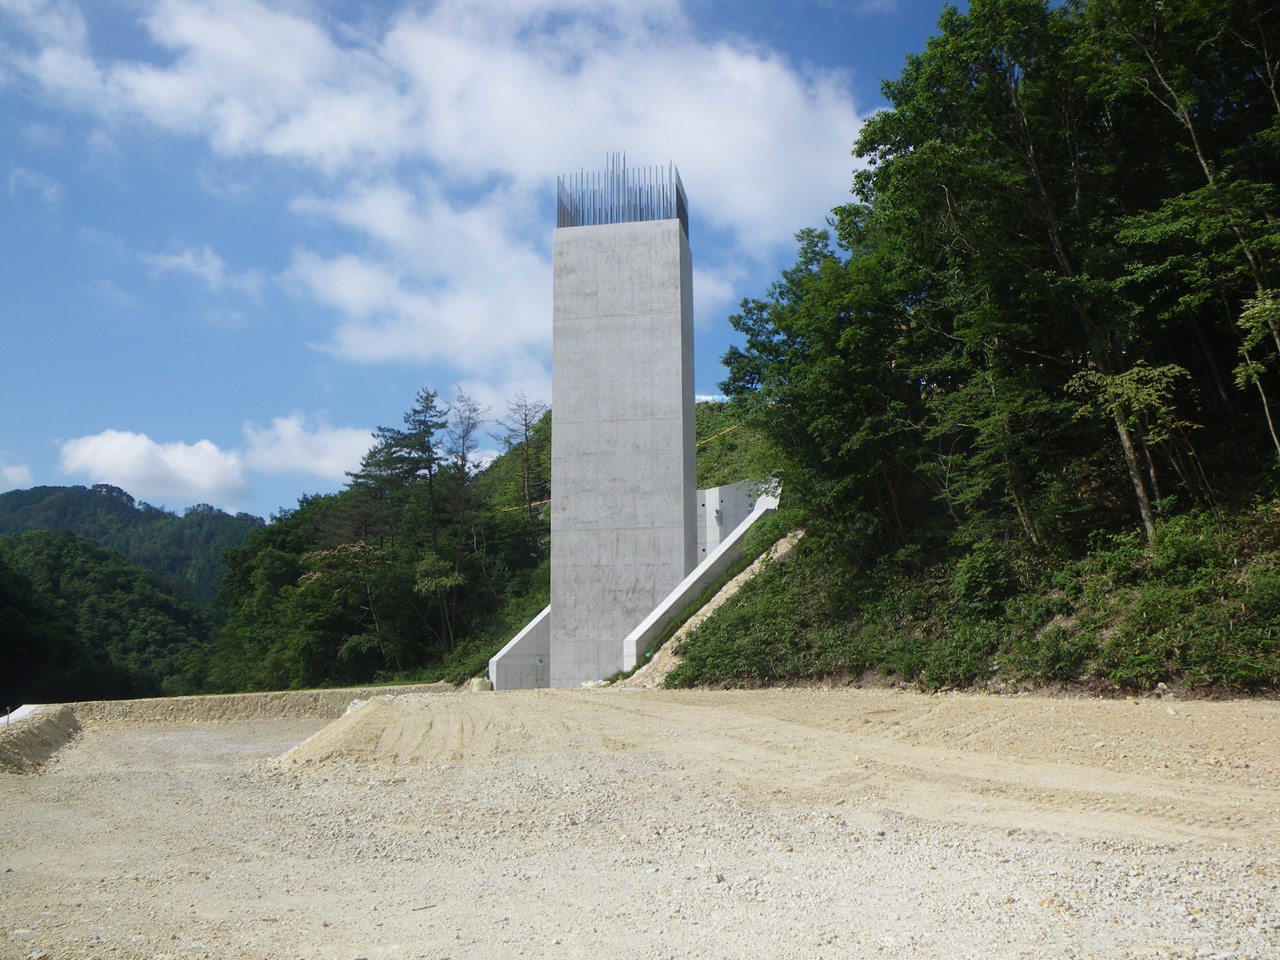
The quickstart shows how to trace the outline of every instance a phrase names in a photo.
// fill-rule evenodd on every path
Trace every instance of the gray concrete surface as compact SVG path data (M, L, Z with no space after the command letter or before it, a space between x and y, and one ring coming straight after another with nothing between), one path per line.
M546 607L490 660L488 676L496 690L532 689L545 688L550 685L550 648L551 606Z
M679 219L558 228L554 237L552 504L552 567L550 651L550 685L572 686L611 675L623 667L621 640L696 566L697 539L694 467L692 265L689 244Z
M761 485L757 482L745 480L736 483L698 490L696 495L697 507L698 548L697 561L699 567L715 551L722 541L736 530L739 526L754 510Z

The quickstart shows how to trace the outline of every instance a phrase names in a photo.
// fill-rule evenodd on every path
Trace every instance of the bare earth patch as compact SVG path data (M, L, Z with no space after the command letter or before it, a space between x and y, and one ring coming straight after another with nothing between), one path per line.
M1280 957L1280 702L1120 701L965 695L929 696L893 690L607 691L408 693L378 699L336 721L284 707L278 719L242 719L223 707L214 723L185 708L162 720L84 709L81 734L36 775L0 774L0 957L487 958L755 958Z

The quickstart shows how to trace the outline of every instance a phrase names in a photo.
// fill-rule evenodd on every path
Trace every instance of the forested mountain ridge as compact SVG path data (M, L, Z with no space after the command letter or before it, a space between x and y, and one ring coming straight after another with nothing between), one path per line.
M44 486L0 493L0 535L39 530L54 533L64 530L112 549L169 582L194 603L207 606L216 595L223 573L222 554L243 543L251 530L264 524L261 519L242 513L233 516L203 503L189 508L180 516L139 501L117 487L101 483L91 488Z

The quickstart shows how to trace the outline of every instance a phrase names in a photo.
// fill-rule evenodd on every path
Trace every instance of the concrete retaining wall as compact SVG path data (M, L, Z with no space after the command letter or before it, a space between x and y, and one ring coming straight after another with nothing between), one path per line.
M489 661L489 677L495 690L530 689L550 687L550 655L551 607L547 606Z
M699 547L696 565L701 565L719 546L753 511L761 485L753 481L741 481L736 483L697 490L697 514Z
M742 557L744 540L752 526L761 519L775 512L779 502L778 497L761 495L757 498L752 513L726 538L704 562L678 585L623 641L623 670L632 670L670 622Z

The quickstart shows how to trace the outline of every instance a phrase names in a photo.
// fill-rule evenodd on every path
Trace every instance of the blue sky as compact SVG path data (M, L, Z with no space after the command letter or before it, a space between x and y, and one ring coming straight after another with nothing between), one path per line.
M913 0L795 0L785 3L716 0L348 0L0 0L0 489L106 482L176 511L199 502L267 517L306 494L338 490L367 448L375 425L396 425L423 385L448 398L460 390L501 416L514 393L550 400L550 254L556 174L602 168L610 151L624 150L631 165L676 163L689 196L695 272L696 390L711 395L724 375L719 360L734 335L726 319L744 297L760 296L793 258L795 230L816 225L848 195L853 163L850 148L862 118L882 105L878 85L932 34L942 4Z

